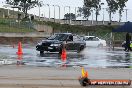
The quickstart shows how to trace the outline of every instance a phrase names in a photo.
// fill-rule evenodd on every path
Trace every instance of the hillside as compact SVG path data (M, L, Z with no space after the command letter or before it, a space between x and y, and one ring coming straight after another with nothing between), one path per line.
M99 25L91 26L75 25L62 24L46 21L39 21L35 20L31 21L32 22L25 20L27 21L22 21L22 17L20 21L21 22L16 22L17 18L17 16L18 12L16 11L10 10L10 14L9 18L5 16L7 16L7 11L8 13L7 9L0 8L0 32L10 32L8 33L15 32L36 32L38 31L34 29L34 25L46 25L50 27L51 27L53 28L49 28L46 30L53 29L53 32L69 32L76 33L80 35L94 35L100 37L104 39L109 39L110 37L111 30L117 27L119 26L117 25L113 25L115 26L109 25ZM114 33L116 40L124 40L124 38L125 34L123 33ZM4 19L3 17L3 13L5 14ZM44 32L46 31L42 31L40 32ZM42 30L42 27L41 28Z

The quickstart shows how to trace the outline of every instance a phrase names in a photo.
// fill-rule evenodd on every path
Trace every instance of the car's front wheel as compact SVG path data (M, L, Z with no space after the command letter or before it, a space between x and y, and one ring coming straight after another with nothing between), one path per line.
M103 44L99 44L98 47L101 48L103 47Z
M62 49L60 49L59 52L59 54L62 54Z

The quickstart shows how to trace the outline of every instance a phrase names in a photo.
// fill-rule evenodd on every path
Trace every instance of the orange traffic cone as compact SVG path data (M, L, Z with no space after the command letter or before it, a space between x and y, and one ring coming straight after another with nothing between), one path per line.
M81 85L82 86L86 86L91 84L91 82L89 78L88 77L88 71L85 71L84 67L80 68L82 69L82 76L79 77L79 81Z
M85 77L88 78L88 71L85 72Z
M65 49L62 50L61 58L63 62L65 62L67 57L67 54Z
M87 78L88 78L88 71L85 71L84 67L82 67L82 77Z
M22 45L20 41L18 44L18 50L17 54L20 55L22 55L23 54L22 49Z

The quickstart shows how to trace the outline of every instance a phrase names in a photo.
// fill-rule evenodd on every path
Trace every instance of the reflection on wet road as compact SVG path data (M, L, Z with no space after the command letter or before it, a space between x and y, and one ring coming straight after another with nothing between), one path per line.
M15 48L8 46L2 46L1 44L0 49L0 65L20 65L37 66L43 66L54 67L61 66L63 65L72 67L75 66L93 67L131 67L132 65L132 52L127 53L122 50L117 50L111 51L113 50L108 50L108 48L97 48L89 47L85 48L82 52L78 53L74 52L67 52L67 58L66 62L63 62L61 59L60 55L57 53L45 53L45 54L40 56L39 54L40 53L35 50L35 47L33 47L23 48L23 53L25 53L21 56L17 56L16 51L17 53L17 47Z

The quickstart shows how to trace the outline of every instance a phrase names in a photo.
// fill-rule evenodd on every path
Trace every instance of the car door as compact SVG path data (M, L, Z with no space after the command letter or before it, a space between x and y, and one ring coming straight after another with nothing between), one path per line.
M67 40L66 49L69 50L77 50L80 44L78 43L80 43L79 39L80 40L77 35L72 35L71 37L71 34Z
M87 46L97 47L99 44L99 39L96 37L86 37L85 39L86 43L86 47Z
M82 40L78 35L74 35L73 38L73 50L78 50L79 49L82 42Z
M69 50L73 50L74 48L73 49L74 44L73 39L73 35L69 35L66 42L66 49Z

